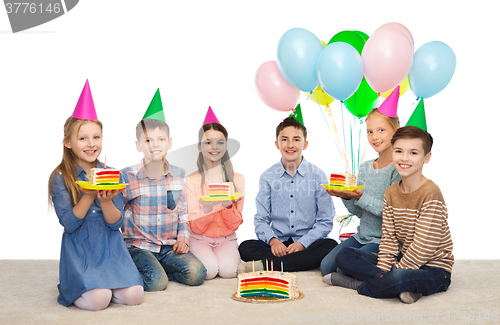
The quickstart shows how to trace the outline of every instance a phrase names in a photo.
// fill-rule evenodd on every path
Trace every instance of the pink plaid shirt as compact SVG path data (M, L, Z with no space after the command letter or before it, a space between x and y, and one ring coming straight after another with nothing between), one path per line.
M158 180L149 178L144 168L144 159L139 164L122 169L123 180L128 184L126 188L122 193L125 199L124 216L124 222L122 228L125 244L131 245L154 252L159 252L162 245L174 245L178 240L189 244L189 228L185 187L185 172L182 168L171 166L166 162L167 173Z

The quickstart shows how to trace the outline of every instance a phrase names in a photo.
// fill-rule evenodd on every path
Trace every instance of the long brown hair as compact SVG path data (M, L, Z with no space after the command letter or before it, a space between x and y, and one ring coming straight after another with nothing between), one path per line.
M54 169L49 178L48 185L48 197L49 205L52 204L52 200L51 191L53 187L53 182L55 181L55 177L57 173L61 174L71 199L73 207L77 204L81 197L80 189L76 183L77 179L76 173L78 165L77 158L71 149L67 148L64 143L70 141L72 137L77 136L80 128L84 123L93 122L97 124L102 128L102 123L97 120L85 120L69 117L64 124L63 154L61 163ZM94 166L99 161L95 160Z
M221 124L217 123L208 123L203 125L199 132L198 142L198 146L201 147L201 143L204 133L209 130L213 130L221 132L224 136L227 143L228 137L228 133L226 129ZM226 147L226 151L221 160L221 164L224 171L225 178L224 181L227 182L233 182L234 178L234 171L233 166L230 160L229 153ZM200 150L197 161L198 170L202 177L201 180L201 187L204 191L205 177L204 164L204 160L202 152Z

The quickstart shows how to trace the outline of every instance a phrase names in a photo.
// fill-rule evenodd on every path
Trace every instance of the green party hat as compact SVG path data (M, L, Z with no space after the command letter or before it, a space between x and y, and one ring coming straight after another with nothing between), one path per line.
M154 119L159 120L165 122L165 117L164 115L162 103L160 95L159 88L158 88L146 112L143 117L143 119Z
M299 103L292 112L289 116L290 117L291 117L298 121L303 125L304 125L301 109L300 103Z
M406 125L407 126L414 126L419 128L425 131L427 131L426 117L425 118L424 101L422 97L419 103L412 114Z

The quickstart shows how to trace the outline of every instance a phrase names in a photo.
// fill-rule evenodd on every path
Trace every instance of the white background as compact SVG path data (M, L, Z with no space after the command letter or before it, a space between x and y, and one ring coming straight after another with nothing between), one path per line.
M360 30L370 35L381 25L388 22L400 22L409 29L415 41L415 50L427 42L438 40L448 44L457 56L457 67L452 80L445 90L425 101L428 128L435 140L432 158L423 173L439 185L447 203L455 256L461 259L500 259L497 241L499 217L496 201L499 178L497 170L498 134L498 20L492 1L459 2L455 1L260 1L112 1L82 0L74 9L58 19L24 32L12 34L5 10L0 10L0 108L2 149L1 169L2 173L0 259L58 259L62 229L47 201L47 179L62 157L63 123L72 113L86 79L90 81L98 116L104 125L104 143L101 161L106 154L108 165L119 168L137 163L141 157L134 145L134 126L142 117L157 88L160 88L167 121L171 128L174 150L194 143L209 104L231 136L241 143L241 149L232 159L235 169L246 177L246 198L243 224L237 232L240 240L254 238L253 219L259 174L281 158L274 145L275 127L289 113L276 111L264 105L256 93L254 79L257 68L266 61L275 60L278 41L287 30L298 26L307 29L326 42L341 30ZM311 131L305 157L329 173L343 170L344 166L318 107L302 93L299 101L302 105L305 124ZM404 119L415 99L411 91L400 99L400 116ZM344 211L340 201L335 201L338 212ZM370 147L366 158L376 157ZM339 109L339 103L335 100L331 109ZM330 237L338 236L334 229Z

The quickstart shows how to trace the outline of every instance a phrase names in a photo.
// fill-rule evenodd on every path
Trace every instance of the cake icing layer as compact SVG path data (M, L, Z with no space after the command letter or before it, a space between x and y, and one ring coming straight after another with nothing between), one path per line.
M112 185L119 184L120 178L120 174L118 170L110 168L91 168L89 177L89 183L92 185Z
M340 186L355 186L356 184L356 176L352 174L346 173L340 173L336 174L331 174L330 179L330 185L335 186L335 185Z
M288 272L268 271L264 271L260 272L251 272L238 275L238 279L237 296L242 297L272 297L290 299L298 298L299 294L297 283L296 276Z
M222 183L210 183L208 186L209 192L209 196L213 197L222 196L235 196L234 185L232 182L224 182Z

